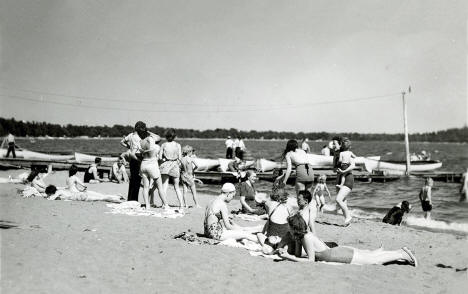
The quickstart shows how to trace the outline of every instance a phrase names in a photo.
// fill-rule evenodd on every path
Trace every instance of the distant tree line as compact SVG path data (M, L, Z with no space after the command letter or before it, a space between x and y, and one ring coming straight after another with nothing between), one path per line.
M9 132L17 136L29 136L36 137L41 136L64 137L77 137L81 136L98 137L121 137L128 134L133 131L133 126L115 125L111 127L107 126L64 125L54 124L43 122L24 122L13 119L8 119L0 118L0 135L5 135ZM233 128L229 129L222 129L218 128L213 130L175 129L176 133L179 138L225 138L228 136L239 136L249 139L287 139L296 138L298 139L307 138L311 140L327 140L336 135L349 137L353 140L362 141L404 141L404 134L387 134L383 133L375 134L347 133L309 132L298 132L258 131L253 130L249 131L238 130ZM468 127L454 128L441 131L425 133L416 133L410 135L410 141L452 142L468 142ZM150 128L152 132L163 135L168 128L155 126Z

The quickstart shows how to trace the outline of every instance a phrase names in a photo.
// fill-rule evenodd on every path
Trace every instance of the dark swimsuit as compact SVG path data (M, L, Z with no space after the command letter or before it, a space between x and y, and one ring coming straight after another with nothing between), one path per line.
M342 177L345 177L345 181L343 185L344 186L348 187L351 191L353 189L354 183L354 177L352 173L352 171L350 171L344 174L339 174L339 176L337 178L337 184L341 184L341 181ZM340 169L344 170L348 168L350 165L350 163L342 163L341 162Z
M278 204L272 211L269 215L269 218L267 228L267 237L273 236L277 236L283 238L289 231L289 227L288 223L283 224L279 224L272 221L271 222L271 217L275 211L281 204ZM290 214L289 211L288 209L288 214Z
M246 182L242 182L237 190L237 196L244 197L245 197L245 201L254 211L255 212L251 212L246 209L247 208L242 207L242 213L249 214L262 215L266 213L266 211L263 205L264 204L259 203L255 201L255 194L256 192L254 187L250 185Z
M94 174L90 172L89 171L89 170L92 166L93 165L89 166L86 170L84 174L84 183L89 183L91 179L92 180L95 180Z
M314 180L314 175L313 170L310 164L297 164L296 167L296 181L299 182L306 183L315 181Z

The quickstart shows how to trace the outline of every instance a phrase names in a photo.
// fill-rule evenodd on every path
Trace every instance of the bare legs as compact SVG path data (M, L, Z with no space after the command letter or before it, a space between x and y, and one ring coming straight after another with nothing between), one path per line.
M167 201L166 194L163 188L163 184L160 176L159 178L154 179L152 187L151 187L149 195L150 195L150 203L154 203L154 191L157 187L159 195L162 202L163 208L165 208L165 209L169 207Z
M415 257L410 255L411 253L408 249L404 247L403 249L387 251L381 249L373 250L363 250L354 248L354 253L353 258L351 263L364 265L371 264L383 264L389 262L401 260L405 260L413 264L417 263Z
M143 184L143 196L145 204L146 209L149 210L151 206L150 205L149 196L149 192L150 180L147 176L146 174L142 174L141 176Z
M187 202L185 196L185 195L187 192L188 188L190 188L193 197L194 203L196 208L201 208L197 200L197 195L196 197L197 192L196 189L196 185L194 184L190 186L189 186L184 183L183 184L183 197L182 197L187 208L188 208Z
M172 177L173 183L174 188L179 202L179 208L181 209L185 206L184 201L182 197L182 194L180 190L179 183L179 178ZM169 182L169 175L162 175L162 179L163 187L164 194L166 194Z
M341 208L342 209L344 217L345 217L345 224L349 224L350 220L351 222L351 217L347 204L346 198L352 190L347 187L348 186L342 186L344 187L341 187L336 197L336 202L340 209Z
M224 229L220 239L223 241L227 239L234 239L236 240L247 239L254 242L259 243L257 236L252 233L242 230L238 229L232 230Z
M121 196L116 195L102 194L97 192L91 191L86 191L86 195L87 195L86 201L105 201L110 202L121 203L122 201Z

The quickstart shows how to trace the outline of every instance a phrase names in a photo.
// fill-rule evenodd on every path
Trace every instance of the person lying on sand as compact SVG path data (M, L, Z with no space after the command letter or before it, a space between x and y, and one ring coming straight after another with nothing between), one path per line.
M105 201L109 202L120 203L124 201L123 197L116 195L107 195L92 191L72 192L67 189L58 189L53 185L48 185L45 190L46 198L50 200L61 200L84 201Z
M258 242L256 235L248 231L249 228L239 226L230 220L227 205L233 198L235 196L236 192L235 186L231 183L225 183L222 187L220 196L218 196L206 207L204 219L204 232L207 237L217 240L236 239L236 240L247 239L254 242Z
M409 265L417 266L417 261L415 256L407 247L397 250L387 251L382 248L375 250L364 250L346 246L339 246L332 248L328 247L325 243L308 230L307 224L299 213L288 219L290 232L295 241L294 248L294 254L289 253L292 251L287 245L282 244L283 246L276 250L279 256L287 260L299 262L308 261L308 262L321 261L343 263L360 265L377 264L382 264L399 261L406 261Z

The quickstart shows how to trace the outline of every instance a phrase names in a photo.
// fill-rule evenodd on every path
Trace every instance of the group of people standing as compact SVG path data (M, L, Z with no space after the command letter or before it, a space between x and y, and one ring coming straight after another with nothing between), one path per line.
M197 200L196 195L195 179L193 171L196 166L191 157L193 153L193 148L187 145L182 148L180 144L175 141L176 135L173 129L168 130L165 135L166 141L160 147L158 144L161 140L160 136L148 131L144 122L138 121L135 125L135 131L123 138L120 144L129 150L122 155L129 160L130 174L128 196L127 201L138 201L139 190L141 182L143 185L143 195L146 209L150 209L154 202L154 192L157 188L164 209L169 207L166 194L169 183L172 182L177 197L179 202L179 209L189 208L184 195L189 188L192 193L194 201L196 207L200 207ZM180 189L179 185L181 181L184 187L183 194Z
M244 154L246 150L246 147L243 140L242 136L237 136L234 140L229 136L228 136L225 142L226 150L226 159L232 159L236 157L243 161L244 157Z

